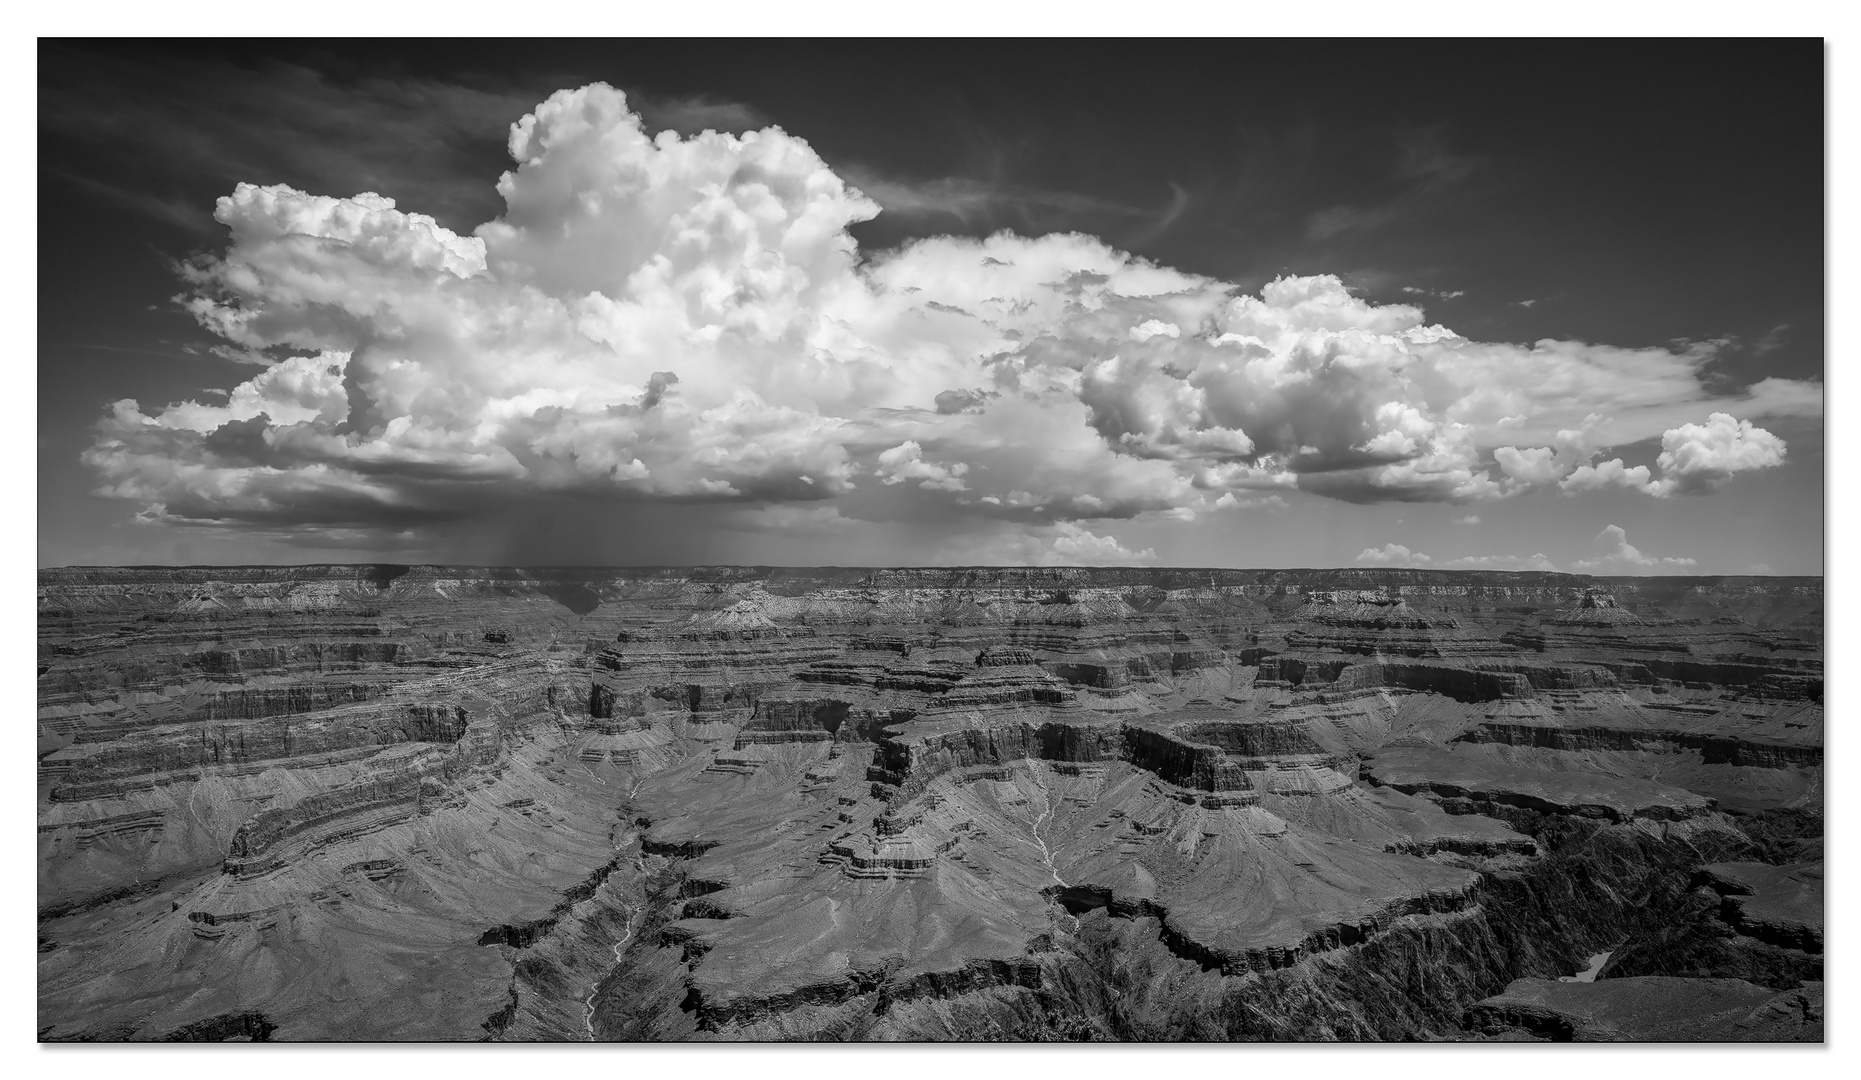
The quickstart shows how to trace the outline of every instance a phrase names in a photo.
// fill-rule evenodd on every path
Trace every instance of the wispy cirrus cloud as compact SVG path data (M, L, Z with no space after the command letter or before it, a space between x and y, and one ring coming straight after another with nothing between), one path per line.
M220 230L209 214L196 204L175 195L160 195L112 181L49 168L47 174L145 216L204 238L217 236Z
M1371 230L1395 218L1395 211L1388 208L1365 209L1346 205L1337 205L1313 213L1309 219L1305 234L1307 240L1322 241L1331 239L1346 233Z
M1783 347L1787 341L1792 324L1785 323L1774 326L1768 331L1756 342L1752 344L1751 349L1754 355L1761 356L1774 352Z
M1395 130L1387 134L1396 158L1387 170L1387 186L1395 192L1378 203L1341 203L1313 211L1306 220L1305 239L1315 242L1330 241L1349 234L1370 232L1429 211L1440 197L1476 172L1480 163L1476 157L1453 152L1447 144L1445 131L1438 126Z
M1172 182L1170 186L1172 195L1168 204L1156 215L1155 219L1124 239L1126 246L1135 247L1150 243L1165 233L1181 219L1193 201L1189 192L1180 185Z
M84 51L59 43L43 45L39 101L41 133L74 147L87 165L73 180L190 231L216 231L209 203L195 194L203 183L227 191L235 182L291 182L321 190L386 192L443 219L467 225L495 214L498 203L483 170L496 162L505 128L535 100L532 92L492 87L474 87L417 77L362 73L348 79L282 61L264 61L257 72L221 59ZM126 189L119 177L136 175L138 188Z
M887 176L855 164L841 169L848 183L876 202L889 214L922 218L952 218L967 227L1019 221L1031 215L1139 219L1154 213L1146 208L1121 204L1094 196L963 177L947 177L925 180ZM1162 217L1174 220L1167 208Z
M766 126L770 120L754 107L744 103L724 100L702 95L655 95L636 91L629 94L629 100L642 119L648 131L670 130L689 136L708 130L739 132Z

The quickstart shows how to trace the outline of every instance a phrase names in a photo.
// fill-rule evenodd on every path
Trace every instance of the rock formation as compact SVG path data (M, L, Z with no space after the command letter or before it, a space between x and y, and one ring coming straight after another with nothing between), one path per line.
M42 1039L1527 1038L1700 1038L1723 1026L1751 1039L1821 1038L1822 591L1819 579L1595 579L1559 574L1410 571L573 569L315 566L42 570L39 585L39 1030ZM1420 948L1443 967L1438 984L1387 990ZM1596 982L1556 981L1607 951Z

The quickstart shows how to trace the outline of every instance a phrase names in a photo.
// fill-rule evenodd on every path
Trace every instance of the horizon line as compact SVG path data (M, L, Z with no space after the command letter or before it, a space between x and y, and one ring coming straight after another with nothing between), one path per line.
M708 563L604 564L519 564L362 561L358 562L319 561L298 563L185 563L71 564L38 567L36 572L95 570L286 570L324 567L412 569L421 568L524 571L543 570L561 571L772 570L805 571L961 571L990 570L1052 573L1105 571L1165 573L1317 573L1346 572L1463 575L1506 574L1598 579L1825 578L1825 573L1773 574L1595 574L1560 570L1391 566L1349 566L1257 567L1235 566L1035 566L996 564L926 565Z

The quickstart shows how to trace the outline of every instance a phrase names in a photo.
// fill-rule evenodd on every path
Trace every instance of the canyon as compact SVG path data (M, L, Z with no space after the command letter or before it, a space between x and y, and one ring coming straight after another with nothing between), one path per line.
M510 568L322 566L46 568L38 576L38 1032L40 1040L1822 1040L1823 587L1819 577L1599 578L1548 572L961 568Z

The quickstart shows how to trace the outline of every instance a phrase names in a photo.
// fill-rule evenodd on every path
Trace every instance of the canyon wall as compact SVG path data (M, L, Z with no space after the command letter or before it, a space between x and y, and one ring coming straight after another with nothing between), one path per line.
M42 1039L915 1038L1583 1037L1690 1029L1697 1016L1647 1015L1648 994L1610 991L1611 978L1739 983L1724 993L1674 991L1771 1038L1810 1037L1778 1019L1777 994L1820 994L1823 704L1821 580L1798 578L1598 579L1566 574L1390 570L304 567L68 568L39 573L39 1030ZM1374 1005L1362 995L1419 942L1435 942L1459 975ZM1268 1000L1323 1002L1329 1026L1300 1028ZM1608 947L1620 959L1593 983L1556 982ZM1608 868L1612 900L1563 886ZM1150 991L1112 984L1143 968Z

